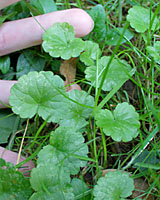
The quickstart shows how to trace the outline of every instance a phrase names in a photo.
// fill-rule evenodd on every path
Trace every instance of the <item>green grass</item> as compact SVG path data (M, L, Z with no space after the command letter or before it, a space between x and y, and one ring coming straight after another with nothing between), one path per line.
M116 46L105 45L103 41L99 43L103 55L111 55L110 61L106 67L99 89L98 86L98 73L97 71L96 85L95 90L91 85L84 77L84 69L85 67L79 60L76 78L76 82L80 84L81 88L96 98L92 116L99 110L103 108L113 111L118 103L127 102L134 106L140 117L141 126L139 130L139 135L130 142L125 143L123 142L118 143L105 135L102 129L97 127L95 121L92 117L89 120L89 125L84 133L84 135L89 147L89 151L88 166L80 171L77 177L83 177L84 181L88 175L89 178L88 184L93 186L96 182L96 178L101 172L101 170L110 169L116 169L125 170L132 173L133 178L140 177L148 181L149 187L146 192L147 196L151 194L158 199L160 198L160 164L155 165L151 163L148 165L148 169L144 172L140 170L140 167L134 169L133 164L137 157L144 152L146 148L149 152L148 157L154 152L160 160L160 143L159 139L160 121L160 86L159 82L160 78L160 65L155 62L150 56L146 50L146 47L153 44L155 40L159 40L160 36L160 30L151 31L152 20L148 32L142 33L136 33L134 29L130 27L129 22L126 21L127 10L134 5L140 5L144 7L149 8L155 13L154 17L159 17L160 6L159 1L152 1L140 0L142 1L130 0L126 1L114 0L105 1L101 0L91 1L92 0L82 1L78 0L71 3L69 0L58 1L58 6L63 6L67 9L73 7L81 8L86 10L90 9L97 4L104 6L106 15L106 28L124 27L124 31L118 41ZM56 124L49 124L37 116L35 118L30 120L22 148L22 154L28 156L27 160L22 162L16 166L19 167L30 159L36 161L38 154L42 147L48 144L48 141L51 131L56 129L58 125ZM117 85L109 92L102 91L102 87L105 77L108 72L108 68L113 58L126 59L135 71L134 77L130 75L130 80L124 89L124 81ZM18 133L25 129L26 124L26 120L22 120L17 117L17 123L8 143L10 149L14 151L19 151L22 139L22 133ZM35 47L31 50L46 59L46 70L51 70L51 60L47 54L42 52L40 48ZM134 33L134 37L126 43L120 45L124 33L127 28L131 29ZM14 71L16 73L16 61L11 55ZM146 158L142 161L142 165L145 165ZM19 56L21 52L17 52L15 57ZM99 57L95 62L99 63Z

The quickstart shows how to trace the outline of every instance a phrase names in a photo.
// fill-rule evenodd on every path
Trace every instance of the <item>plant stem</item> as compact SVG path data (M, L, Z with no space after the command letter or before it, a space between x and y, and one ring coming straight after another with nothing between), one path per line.
M21 143L19 151L17 160L17 164L19 164L21 153L24 140L28 127L29 122L29 118L28 117L27 122L24 132Z

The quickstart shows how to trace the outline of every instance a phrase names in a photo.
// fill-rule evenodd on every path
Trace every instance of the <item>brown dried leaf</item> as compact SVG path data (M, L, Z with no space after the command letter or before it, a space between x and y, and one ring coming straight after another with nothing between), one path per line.
M71 58L68 60L63 61L60 67L60 73L64 76L66 80L65 81L65 85L69 85L71 83L75 81L76 69L77 62L77 58ZM71 86L68 86L67 89L67 91L71 89Z

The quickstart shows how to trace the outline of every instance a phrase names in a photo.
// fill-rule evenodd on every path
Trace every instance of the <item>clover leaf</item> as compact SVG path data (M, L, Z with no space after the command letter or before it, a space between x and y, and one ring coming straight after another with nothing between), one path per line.
M49 117L49 121L57 122L62 116L66 109L66 105L65 104L66 98L62 95L65 94L64 81L58 76L54 76L52 72L47 72L41 71L43 72L31 72L27 75L22 76L18 81L18 83L14 85L11 89L11 95L9 100L10 104L12 107L13 112L17 114L22 118L32 118L36 113L40 116L45 120Z
M10 163L6 163L3 159L0 158L0 199L6 200L10 199L11 200L15 200L15 199L19 200L23 199L24 200L28 200L28 199L32 193L32 188L31 190L30 184L28 180L24 178L24 176L21 172L17 171L14 165ZM5 167L5 169L4 169L1 167Z
M33 169L31 173L31 178L30 180L32 188L36 191L35 192L31 197L30 200L35 200L39 199L50 200L62 200L67 199L65 200L70 200L74 199L73 188L72 190L71 184L69 187L70 179L69 174L68 174L65 172L64 172L63 168L57 167L58 166L51 164L53 163L44 162L44 164L42 165L38 165L38 167ZM69 197L70 195L70 199Z
M110 91L113 87L117 85L122 81L124 81L128 79L129 78L126 72L128 72L128 74L131 70L131 66L124 60L121 60L113 59L110 65L109 64L108 72L105 78L102 88L102 90L106 91ZM100 85L104 72L105 68L106 68L108 63L110 59L110 56L103 56L98 62L98 86ZM86 76L85 76L87 80L91 81L92 85L95 86L96 84L96 70L97 70L95 65L89 66L91 67L86 68L85 72Z
M152 46L148 46L147 49L148 53L149 51L150 56L152 56L155 61L159 64L160 64L160 41L156 41L153 47Z
M99 47L99 45L98 44L91 41L86 41L85 43L85 47L84 52L80 55L80 59L83 63L84 61L84 64L88 66L93 65L94 65L94 59L95 61L98 55L98 58L101 53Z
M130 23L131 26L138 32L143 33L148 29L149 29L151 21L153 16L153 12L150 12L150 10L146 8L139 6L133 6L133 7L129 9L127 17L127 19ZM153 30L157 27L156 26L159 22L156 16L155 18L152 25L151 30Z
M77 103L74 102L69 100L67 106L68 111L63 114L63 118L59 122L61 126L72 126L77 130L85 126L86 126L87 122L85 119L89 117L91 114L93 109L92 108L94 105L94 98L91 96L86 93L88 92L76 90L72 90L72 91L68 93L68 97L73 100L77 102ZM89 107L86 107L87 106Z
M103 199L110 200L126 200L124 199L131 195L134 188L134 184L133 179L129 177L129 174L125 172L115 171L113 172L108 172L105 176L100 178L97 183L97 184L94 188L93 193L95 197L94 200L105 200Z
M52 163L52 165L57 165L61 167L62 166L67 173L71 174L75 174L79 172L80 168L86 165L86 161L80 160L77 156L83 157L87 157L88 152L88 148L86 144L84 144L84 139L82 135L74 129L71 127L59 127L53 132L52 132L50 140L50 144L45 147L40 151L38 161L37 160L38 165L43 165L43 163Z
M113 112L113 114L110 110L106 109L102 109L97 112L95 116L97 127L98 125L101 129L102 127L104 132L107 136L111 136L113 140L118 141L122 141L126 142L131 140L138 135L138 129L140 126L139 120L138 122L139 116L137 112L136 112L134 107L125 102L124 103L120 103L118 104Z
M44 50L50 54L50 56L55 57L60 57L63 59L67 60L71 58L72 57L78 57L80 54L84 49L85 44L83 40L79 38L75 38L75 33L73 27L69 25L69 24L65 22L66 23L57 23L48 29L46 31L43 35L43 41L42 46Z

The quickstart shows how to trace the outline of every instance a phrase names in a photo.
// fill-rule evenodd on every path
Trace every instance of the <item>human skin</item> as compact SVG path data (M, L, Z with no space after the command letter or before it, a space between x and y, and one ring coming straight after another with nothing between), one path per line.
M21 0L0 0L0 9L6 8L5 7L17 2Z
M4 23L0 28L0 56L6 55L13 52L33 46L41 44L42 40L42 35L44 31L42 27L46 30L47 29L55 23L60 22L67 22L74 27L76 37L81 37L86 35L92 30L94 25L93 21L89 15L84 11L80 9L74 8L76 9L71 9L44 14L45 15L35 16L36 20L32 17L14 21ZM8 100L10 95L10 88L17 82L15 81L8 81L0 80L0 100L4 102L6 104L8 104ZM1 9L8 5L9 5L18 1L19 0L0 0L0 7ZM4 105L0 104L0 108L5 107ZM39 24L35 21L38 20Z

